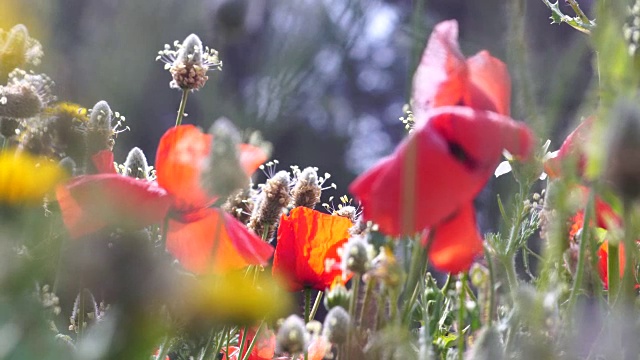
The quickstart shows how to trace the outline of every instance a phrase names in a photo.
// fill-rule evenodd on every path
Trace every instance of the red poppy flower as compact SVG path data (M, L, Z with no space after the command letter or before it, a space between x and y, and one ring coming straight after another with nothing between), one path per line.
M462 105L482 110L489 110L505 115L509 115L511 85L510 79L506 65L487 51L481 51L469 59L465 59L460 50L458 42L458 23L454 20L448 20L436 25L431 35L413 79L413 109L417 119L423 119L424 112L435 107L451 105Z
M587 160L583 145L589 141L589 134L595 120L595 117L589 117L577 126L576 129L567 136L560 148L554 155L545 161L544 168L549 177L553 179L560 177L568 171L571 171L574 175L582 178Z
M364 219L377 223L381 232L392 236L411 235L436 225L448 218L462 207L470 203L492 174L500 159L504 148L516 156L528 157L532 151L533 136L530 130L523 124L493 112L475 110L465 107L440 107L426 113L427 121L418 128L396 148L395 152L358 177L350 186L350 191L362 202Z
M97 231L109 225L134 229L161 222L166 215L170 205L170 199L166 191L153 182L146 181L120 175L116 173L113 164L113 152L105 150L93 156L95 167L106 172L101 174L78 176L65 185L57 188L56 195L62 214L63 220L72 238L77 238Z
M337 267L330 266L331 262L336 263L340 262L338 251L349 238L349 228L353 225L351 221L344 217L325 214L305 207L297 207L292 209L288 216L282 215L277 235L277 242L273 265L273 275L283 279L288 290L295 291L310 288L323 291L330 286L336 277L342 276L341 270Z
M257 340L247 360L269 360L273 359L275 354L276 340L275 334L271 330L267 329L261 331ZM228 358L223 352L222 360L238 360L242 359L256 334L256 330L252 328L247 333L245 340L244 352L241 355L239 346L229 346L229 354ZM239 338L242 339L243 335L243 331L240 331Z
M273 252L273 247L264 242L234 218L221 210L209 207L216 199L215 195L207 194L200 184L200 178L211 147L212 136L204 133L192 125L183 125L168 130L163 136L159 144L156 159L156 174L158 183L171 195L173 204L172 211L167 230L167 250L175 256L186 269L197 273L218 272L245 267L250 264L265 264ZM249 175L267 158L263 152L253 146L242 144L239 148L241 165Z

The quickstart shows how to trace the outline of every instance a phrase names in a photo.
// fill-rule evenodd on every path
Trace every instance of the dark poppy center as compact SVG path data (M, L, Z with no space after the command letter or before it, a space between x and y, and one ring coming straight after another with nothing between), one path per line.
M477 166L476 162L469 156L462 146L454 142L449 141L448 144L449 151L454 158L461 163L466 167L470 169L475 169Z

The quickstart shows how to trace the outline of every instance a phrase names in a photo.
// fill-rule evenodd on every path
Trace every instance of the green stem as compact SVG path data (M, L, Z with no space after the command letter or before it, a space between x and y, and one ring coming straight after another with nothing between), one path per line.
M607 260L608 287L608 294L609 304L611 305L614 303L619 290L620 277L619 276L619 244L608 243Z
M633 304L635 281L634 271L636 262L635 255L637 248L633 231L632 214L632 208L629 200L624 198L623 203L624 231L624 250L625 259L624 272L622 280L622 288L621 286L623 304L628 305Z
M508 282L512 296L515 296L515 292L518 286L518 282L514 259L511 257L507 257L502 259L502 263L505 269L506 274Z
M316 314L320 304L323 295L323 291L319 291L316 296L316 298L310 314L310 320L314 320Z
M366 288L363 300L363 302L359 317L359 323L362 324L364 320L365 313L368 306L368 304L373 292L375 282L374 278L369 278L366 284Z
M311 303L310 305L311 299L311 289L309 288L305 288L304 291L305 303L304 314L304 318L305 324L308 324L310 320L310 311ZM308 349L304 349L304 360L308 360Z
M242 335L239 339L240 343L239 350L240 357L243 353L246 341L248 327L244 326L243 329Z
M349 314L351 319L353 319L356 310L360 283L360 276L361 275L357 274L353 277L352 281L351 296L349 307Z
M169 340L166 336L158 350L158 356L156 356L156 359L165 359L168 354L170 348L169 344Z
M566 1L571 7L575 13L582 21L586 23L590 23L590 20L582 10L576 0L566 0Z
M584 212L583 225L581 231L577 267L573 285L568 302L568 313L571 314L583 283L583 277L587 251L588 247L587 246L590 242L590 235L589 226L593 213L593 209L595 201L595 192L592 188L589 194L588 201L585 207Z
M181 125L185 110L188 96L190 90L184 89L182 95L177 116L175 125L176 127Z
M264 322L261 322L252 340L247 349L246 353L243 356L241 350L240 354L242 355L242 360L248 360L255 345L261 331L264 324ZM306 357L306 352L305 355Z
M457 354L458 356L458 360L464 360L464 347L465 347L463 331L464 327L465 308L466 298L466 292L462 286L461 286L459 290L459 294L458 321L458 336L457 340L458 350ZM467 280L467 274L464 272L459 280L464 284Z

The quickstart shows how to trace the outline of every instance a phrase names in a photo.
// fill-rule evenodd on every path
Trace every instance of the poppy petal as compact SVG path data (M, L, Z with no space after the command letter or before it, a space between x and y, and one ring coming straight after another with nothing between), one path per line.
M156 173L158 184L174 197L174 207L180 210L205 207L211 199L200 185L200 178L203 168L203 164L206 160L210 149L212 137L192 125L182 125L170 129L164 134L159 143L156 158Z
M350 186L350 192L360 200L363 206L363 217L378 224L383 233L394 236L403 234L410 235L436 225L455 212L462 205L471 201L482 188L492 174L500 159L503 148L508 148L518 155L528 155L532 148L533 136L525 126L499 114L462 107L441 107L427 112L427 121L402 142L391 156L383 159L371 169L359 176Z
M558 151L552 157L545 161L544 167L548 175L552 178L557 178L565 174L574 174L579 177L583 175L587 160L583 145L588 143L591 129L595 120L595 117L589 117L579 124L566 138Z
M322 291L329 287L336 277L341 276L342 272L339 268L331 270L331 263L340 262L338 251L348 239L349 235L348 229L353 225L349 219L342 217L325 214L305 207L296 207L286 216L281 217L277 238L277 242L273 265L273 275L284 280L289 291L296 291L308 287Z
M452 218L442 223L432 230L434 233L430 244L426 244L429 234L424 235L423 244L428 245L429 258L434 267L440 271L452 273L457 273L468 270L476 257L483 252L483 242L477 228L473 204L469 203L461 208Z
M239 151L240 163L246 174L250 177L267 159L267 154L260 148L252 145L246 144L239 144L238 147Z
M155 183L136 179L115 174L100 174L76 177L65 187L59 187L57 191L57 198L62 212L63 220L72 238L76 238L98 230L109 224L120 227L137 229L155 223L161 222L166 215L170 204L170 200L166 192Z
M510 111L510 102L511 86L510 77L506 65L501 61L493 56L487 51L482 51L477 54L466 61L468 69L469 83L469 87L465 95L464 104L473 108L494 111L504 115L509 115Z
M233 218L228 216L220 209L207 209L205 215L194 221L184 223L173 219L169 221L167 235L167 249L186 269L195 273L219 273L242 268L252 264L266 264L273 251L272 247L261 240Z
M459 104L462 99L467 79L467 68L464 57L459 49L458 40L458 23L454 20L448 20L436 25L430 37L414 76L413 81L413 87L414 113L417 119L421 119L424 112L434 107Z
M116 169L114 165L114 155L112 151L108 150L102 150L92 156L92 161L98 173L111 174L115 174L117 173Z

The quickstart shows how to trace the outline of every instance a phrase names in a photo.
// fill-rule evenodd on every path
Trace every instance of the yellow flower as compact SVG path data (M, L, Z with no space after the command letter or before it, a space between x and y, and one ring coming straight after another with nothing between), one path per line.
M42 201L43 197L48 193L59 183L66 177L65 172L58 166L43 158L35 157L26 153L16 153L7 150L0 152L0 204L19 205L26 205L37 204Z
M220 324L247 325L254 324L264 319L269 320L274 320L285 315L290 309L292 302L289 294L283 291L270 276L259 274L254 278L254 267L245 276L245 272L234 272L219 276L211 276L198 279L182 298L184 309L191 318Z

